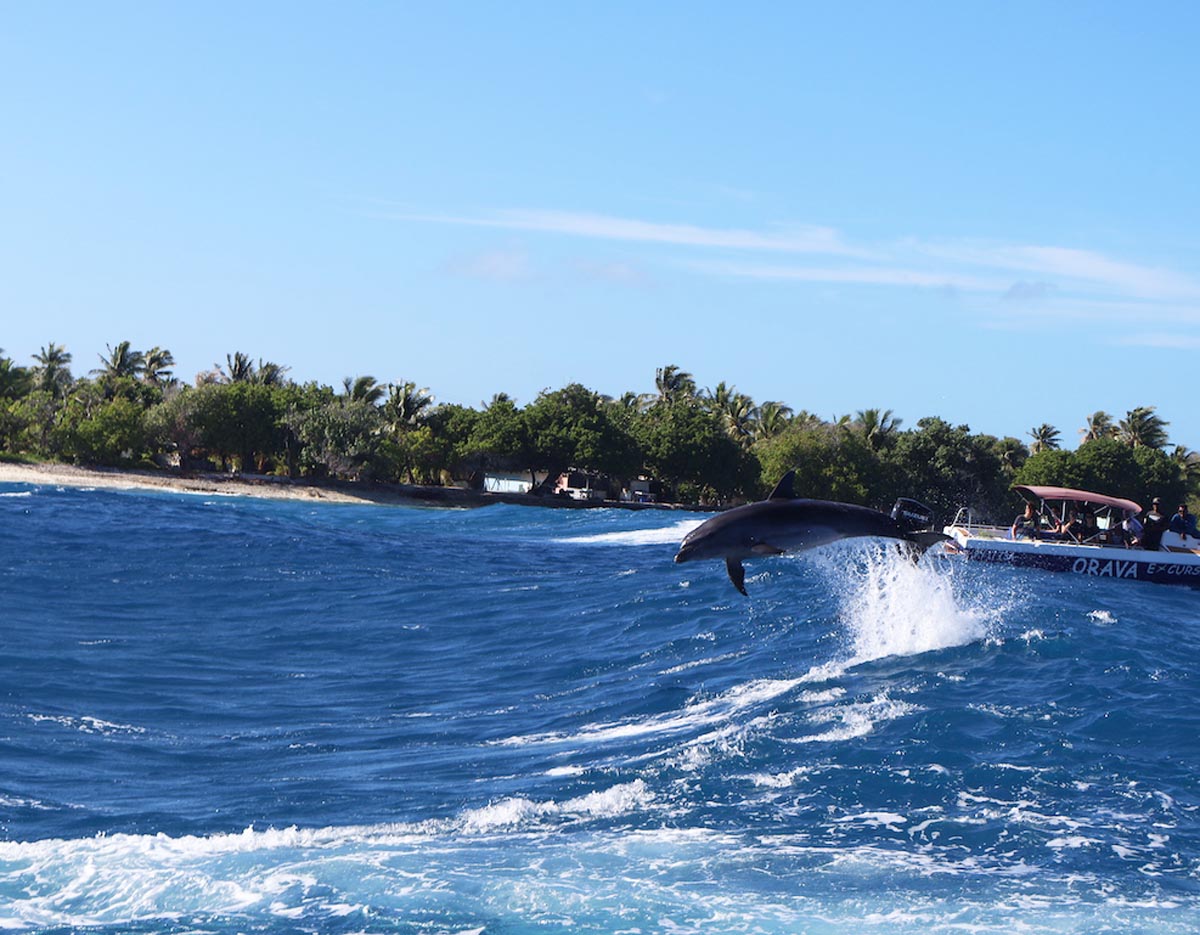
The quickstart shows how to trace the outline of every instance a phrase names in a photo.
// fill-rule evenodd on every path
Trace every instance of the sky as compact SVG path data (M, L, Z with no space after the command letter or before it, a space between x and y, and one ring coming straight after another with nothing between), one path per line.
M66 345L81 376L115 343L169 348L185 381L236 351L289 366L292 378L333 384L361 374L428 387L438 401L480 406L502 391L522 402L575 381L607 395L653 391L656 368L676 364L707 389L723 381L761 402L774 399L828 418L869 408L891 409L907 428L931 414L988 434L1022 437L1045 421L1073 448L1088 414L1156 405L1175 443L1200 448L1195 362L1200 358L1200 123L1198 115L1200 6L1189 3L443 3L113 3L5 3L0 28L0 348L22 365L49 342Z

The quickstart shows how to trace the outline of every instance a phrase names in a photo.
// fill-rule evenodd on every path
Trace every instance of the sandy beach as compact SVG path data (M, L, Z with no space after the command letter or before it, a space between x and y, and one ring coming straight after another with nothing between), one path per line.
M87 468L55 463L26 464L0 462L0 483L89 488L167 490L190 493L349 504L401 504L464 508L473 508L499 503L556 508L607 508L706 511L710 508L690 505L601 501L579 501L561 497L508 493L487 493L452 487L428 487L398 484L374 484L340 481L320 483L276 477L216 474L195 474L181 475L109 468Z
M89 488L171 490L183 492L293 500L322 501L344 503L378 503L382 498L374 491L360 495L330 486L320 486L270 478L246 478L214 474L184 476L97 468L87 468L51 463L36 464L0 463L0 483Z

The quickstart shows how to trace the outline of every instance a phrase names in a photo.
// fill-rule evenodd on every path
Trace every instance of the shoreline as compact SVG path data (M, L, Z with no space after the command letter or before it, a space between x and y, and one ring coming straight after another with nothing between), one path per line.
M265 499L352 504L428 506L452 508L477 508L499 503L549 508L655 510L694 512L712 512L711 508L681 504L633 503L618 501L578 501L560 497L480 492L459 488L345 481L313 481L253 475L249 476L218 473L173 473L107 468L82 467L52 462L36 463L0 462L0 484L19 484L124 490L150 490L251 497Z

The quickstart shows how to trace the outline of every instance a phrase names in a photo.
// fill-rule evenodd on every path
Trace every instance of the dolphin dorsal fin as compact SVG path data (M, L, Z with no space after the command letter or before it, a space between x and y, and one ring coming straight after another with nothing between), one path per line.
M788 471L778 483L768 498L769 500L786 499L797 499L794 490L794 486L795 469Z

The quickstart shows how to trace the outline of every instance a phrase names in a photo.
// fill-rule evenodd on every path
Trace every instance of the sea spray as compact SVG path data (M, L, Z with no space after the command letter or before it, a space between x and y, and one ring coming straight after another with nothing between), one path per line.
M840 598L840 618L849 638L849 662L853 664L894 656L913 655L967 644L985 638L998 609L956 595L954 576L943 562L927 558L915 563L893 545L868 542L845 542L814 555L813 562L836 588Z

